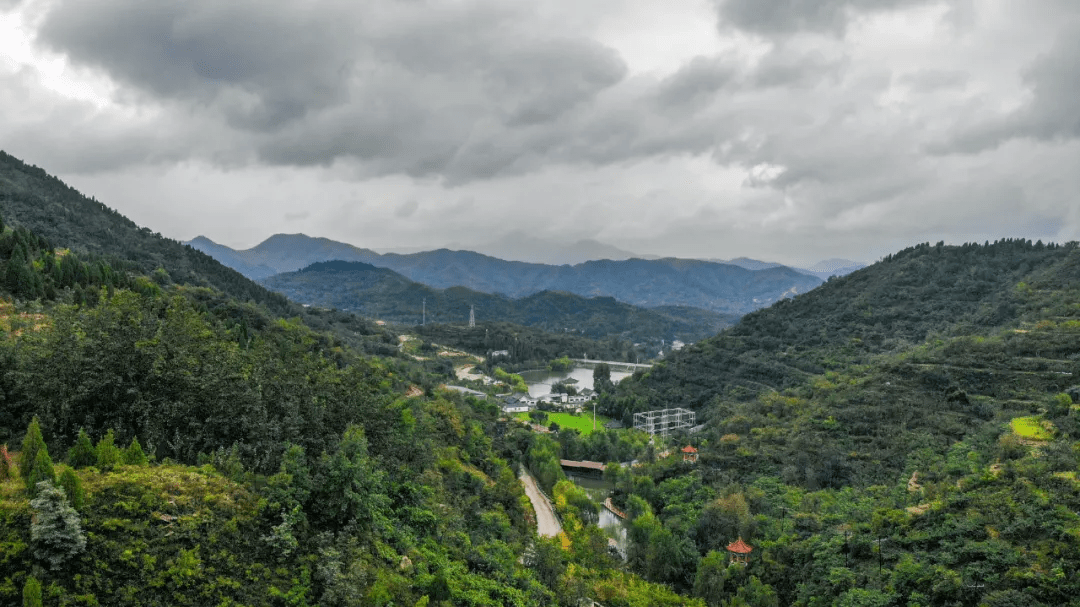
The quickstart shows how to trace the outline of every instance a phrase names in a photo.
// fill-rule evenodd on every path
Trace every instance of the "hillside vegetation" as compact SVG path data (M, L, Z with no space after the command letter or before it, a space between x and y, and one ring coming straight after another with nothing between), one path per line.
M427 323L467 323L471 309L475 308L477 320L507 322L558 333L571 333L595 339L621 338L652 345L659 349L662 340L694 341L713 335L734 321L735 317L705 310L669 309L652 310L621 303L610 297L586 298L569 293L546 291L517 299L478 292L462 287L435 289L410 280L391 270L357 262L332 261L316 263L300 271L276 275L263 280L263 284L297 302L350 311L389 322L410 325L420 324L425 304Z
M535 516L512 466L530 452L550 469L554 452L533 448L534 435L511 432L494 404L438 389L445 379L393 347L378 355L389 334L346 313L317 311L289 318L278 313L298 308L237 300L235 293L260 293L258 286L240 282L230 293L213 285L212 276L230 276L212 260L207 275L193 267L189 276L172 258L132 260L93 248L108 239L78 232L54 235L63 247L28 228L27 214L0 230L0 532L0 603L36 605L576 605L587 596L607 596L611 605L678 605L687 601L670 589L617 569L604 542L579 545L572 554L535 536ZM85 226L109 226L118 216L66 189ZM4 200L0 210L25 207L42 190L30 188ZM174 253L176 247L155 236L144 244ZM372 329L347 340L349 327ZM50 180L23 167L19 175Z
M1080 247L1008 240L984 245L913 247L805 295L744 317L743 322L626 381L601 399L600 411L628 419L634 411L670 406L691 406L708 422L705 432L677 439L698 445L700 458L695 466L671 458L641 469L610 469L618 504L633 515L629 564L635 572L705 598L709 604L733 604L739 593L753 593L760 605L1076 605L1080 590L1080 486L1076 482L1080 450ZM724 564L723 547L740 536L756 547L750 567L734 572Z

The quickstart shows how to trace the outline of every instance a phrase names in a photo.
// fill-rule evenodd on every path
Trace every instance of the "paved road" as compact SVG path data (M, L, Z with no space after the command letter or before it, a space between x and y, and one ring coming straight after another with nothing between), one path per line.
M520 479L537 515L537 532L539 536L548 537L555 537L561 530L561 526L554 514L552 506L540 491L534 478L522 466L522 474Z

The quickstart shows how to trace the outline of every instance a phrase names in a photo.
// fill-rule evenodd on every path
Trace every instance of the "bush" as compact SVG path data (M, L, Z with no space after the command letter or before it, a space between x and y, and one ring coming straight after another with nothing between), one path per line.
M13 477L15 470L14 465L6 444L0 445L0 481L3 481Z
M40 428L38 417L34 416L27 429L22 445L22 449L20 460L19 470L22 477L27 482L27 490L31 491L35 485L30 483L29 479L36 464L38 452L43 450L47 451Z
M124 464L136 466L147 466L148 460L139 443L137 437L133 437L131 442L127 448L123 451L122 458Z
M97 465L97 455L89 436L84 429L80 429L75 445L68 451L68 464L75 468L82 468Z
M82 485L82 481L75 473L73 469L69 467L64 470L60 477L59 482L72 507L77 511L82 509L85 501L85 491Z
M23 589L23 607L42 607L42 589L40 581L32 576L27 579Z
M96 446L95 451L96 453L97 465L101 470L106 471L110 470L122 461L122 455L120 450L115 444L114 432L110 428Z
M35 462L33 467L25 478L26 485L31 496L36 495L38 490L38 484L44 481L51 483L55 483L56 479L53 463L46 449L42 449L37 451Z

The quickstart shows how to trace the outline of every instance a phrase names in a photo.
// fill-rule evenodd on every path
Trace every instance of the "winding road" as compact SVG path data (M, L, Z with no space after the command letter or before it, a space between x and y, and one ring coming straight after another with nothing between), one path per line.
M561 530L561 526L553 511L553 507L538 487L535 480L522 465L520 479L525 489L526 494L532 503L537 519L537 535L544 537L555 537Z

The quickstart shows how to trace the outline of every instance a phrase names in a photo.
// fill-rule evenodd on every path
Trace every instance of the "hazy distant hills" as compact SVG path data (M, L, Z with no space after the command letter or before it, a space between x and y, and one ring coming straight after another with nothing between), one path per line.
M819 262L808 268L800 268L792 267L796 271L825 280L832 276L843 276L860 269L864 268L867 264L845 259L834 258ZM781 267L790 267L774 262L761 261L744 257L740 257L731 260L711 259L709 261L734 265L751 270L757 270Z
M564 291L586 297L609 296L623 302L645 307L688 306L730 314L743 314L766 306L784 297L810 290L822 282L820 278L783 266L749 269L732 264L669 258L588 261L574 265L555 265L508 261L469 251L440 250L408 254L382 254L327 239L298 235L274 235L250 250L236 251L200 237L188 243L252 278L263 279L275 273L294 271L316 262L334 260L357 261L394 270L410 280L436 288L461 286L481 292L501 294L511 298L519 298L544 291Z
M646 309L619 302L610 297L585 298L571 293L546 291L515 299L502 295L483 293L459 286L443 289L433 288L413 281L391 270L360 262L331 261L316 263L300 271L278 274L263 280L263 284L296 302L356 312L365 316L402 324L420 324L425 306L427 323L466 323L472 306L479 322L492 321L510 322L557 332L569 330L594 338L624 335L635 341L653 341L678 339L693 341L709 336L734 323L737 317L704 310L678 308Z

